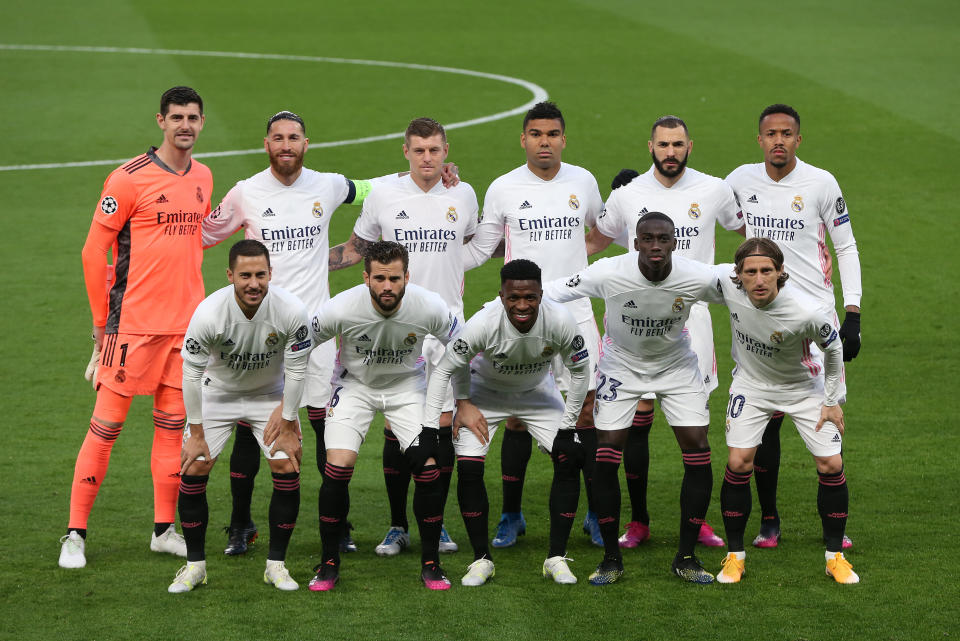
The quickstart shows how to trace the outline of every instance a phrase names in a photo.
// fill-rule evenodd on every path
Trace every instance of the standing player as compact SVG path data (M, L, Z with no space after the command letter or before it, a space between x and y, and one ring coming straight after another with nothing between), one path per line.
M385 177L379 180L376 189L364 203L362 212L347 243L331 249L331 264L335 256L342 260L334 269L358 263L364 249L379 238L401 243L408 250L412 283L438 293L455 315L459 323L463 323L463 302L464 245L475 232L478 210L476 195L469 184L463 182L446 189L441 182L441 169L449 150L444 128L429 117L412 120L406 131L403 152L410 166L410 174ZM382 556L394 556L409 544L406 504L410 475L400 448L400 442L386 425L383 454L384 477L391 510L391 526L376 552ZM454 457L451 429L453 395L449 392L440 429L440 472L445 502L453 469ZM444 353L438 338L427 337L423 348L428 378ZM441 552L455 552L458 548L443 528L441 535Z
M230 249L227 277L231 284L211 294L197 308L189 324L183 346L183 386L188 425L183 444L179 500L179 511L187 547L187 561L167 591L180 594L206 582L205 537L209 514L205 490L211 470L238 420L245 420L270 464L274 488L269 510L270 544L263 581L287 592L299 588L284 565L285 554L298 515L300 494L299 471L301 448L297 418L311 344L306 307L296 296L278 287L270 287L271 267L267 247L255 240L241 240ZM281 401L280 416L271 416Z
M441 569L438 557L444 495L439 477L437 429L421 429L426 387L422 351L426 335L435 336L445 345L459 324L439 295L409 282L408 252L401 243L382 241L369 245L364 263L364 284L344 291L325 303L313 317L313 334L317 344L339 336L338 364L331 383L334 388L328 408L326 432L327 457L320 491L319 508L323 557L309 586L312 591L330 591L339 580L339 537L349 509L348 485L352 477L360 445L376 412L382 412L390 423L415 482L414 511L419 528L422 551L421 579L430 590L447 590L451 585Z
M560 304L542 301L541 270L531 261L519 259L506 263L501 270L500 298L487 304L467 322L460 336L448 347L429 384L425 427L437 426L450 376L459 376L456 387L457 407L455 430L458 474L457 493L461 512L474 552L474 561L461 581L464 586L482 586L495 572L488 544L488 520L489 504L483 478L485 458L499 422L510 417L521 419L538 441L542 450L551 454L555 470L549 499L550 521L549 550L541 572L561 584L577 583L566 562L566 547L579 499L579 471L585 456L574 429L592 375L584 340L572 315ZM570 369L571 384L565 403L551 375L551 364L558 355Z
M302 117L289 111L280 111L269 119L264 144L270 163L269 167L248 179L238 182L203 224L203 241L205 246L216 244L229 237L242 226L246 238L260 241L268 245L275 271L273 282L294 294L312 311L329 299L328 270L330 221L339 205L363 201L371 188L370 181L346 179L342 174L318 172L302 166L309 142ZM233 502L227 555L243 554L257 531L249 515L254 481L260 462L259 447L248 426L240 423L230 461ZM333 340L315 347L311 353L303 399L317 442L317 467L322 473L325 450L323 438L325 417L335 354ZM347 550L356 549L346 531L344 545Z
M715 230L717 225L744 235L742 216L732 190L723 180L700 172L686 165L693 146L685 121L669 114L656 120L652 126L648 147L653 164L647 172L634 178L627 184L613 190L597 223L587 236L588 252L602 251L615 239L625 235L627 248L634 247L636 221L648 211L661 211L674 221L677 239L675 254L710 265L714 264ZM649 435L653 420L653 403L650 397L641 401L634 416L623 458L623 462L632 508L632 517L620 539L621 547L632 548L647 540L650 534L647 506L647 485L649 461ZM718 385L711 319L706 303L698 302L692 308L685 328L696 356L708 396ZM723 540L715 534L709 524L703 523L698 542L708 546L723 546Z
M849 361L856 357L860 348L861 273L858 252L850 221L850 215L836 179L828 172L805 163L795 156L801 140L799 114L789 105L773 104L760 113L758 142L764 152L764 163L742 165L725 178L733 189L743 210L748 237L761 237L776 241L782 250L790 270L792 287L815 299L820 310L836 319L834 290L826 239L828 232L833 245L842 282L843 302L846 312L839 333L843 346L843 361ZM780 534L780 523L776 500L780 453L779 431L783 418L782 412L771 419L755 460L757 490L762 514L761 530L753 544L758 547L777 547ZM841 400L845 397L845 385L840 392ZM845 538L846 548L853 544Z
M598 439L593 485L594 499L605 548L604 558L590 578L592 585L614 583L624 572L617 536L620 508L618 469L637 403L644 394L654 392L682 450L684 475L680 493L681 515L679 549L671 567L674 573L686 581L709 584L714 578L693 554L709 503L713 480L707 434L709 421L708 400L696 358L683 327L695 301L719 302L718 284L712 268L693 260L671 256L677 243L673 221L661 212L649 212L637 222L636 256L629 254L603 259L567 279L548 283L544 294L560 302L586 296L604 298L606 305L606 334L598 369L595 417Z
M527 156L525 164L498 178L490 186L485 195L483 217L474 239L467 247L470 253L467 269L480 265L491 256L501 241L505 241L505 261L521 258L533 261L542 268L545 281L555 279L588 265L584 233L585 226L592 226L604 206L595 178L584 168L562 162L562 152L565 147L565 121L559 108L553 102L541 102L525 114L520 142ZM531 437L516 421L508 420L502 446L503 511L492 546L507 547L516 543L518 535L525 533L525 522L521 509L523 481L531 450ZM578 323L590 356L591 369L595 371L600 349L599 336L590 300L569 301L566 306ZM589 499L589 479L596 439L593 417L595 378L590 376L589 390L576 426L589 458L583 470ZM603 545L592 504L583 526L597 545ZM559 357L553 368L563 390L569 385L569 375Z
M193 146L204 124L202 99L192 88L179 86L163 93L156 119L164 142L121 166L107 177L82 254L85 281L93 318L94 357L99 355L98 366L87 371L98 394L87 433L77 458L72 488L67 535L61 538L60 567L84 568L88 518L108 466L111 449L121 431L134 395L153 395L154 436L151 459L154 493L154 527L150 550L186 556L184 540L174 529L178 484L179 454L185 417L181 389L181 342L192 312L204 296L201 268L200 222L209 212L213 183L209 168L191 159ZM112 250L116 278L107 292L107 254Z
M843 366L842 351L832 310L826 310L797 289L783 289L788 277L784 270L784 257L776 243L766 238L752 237L741 244L735 255L735 265L722 265L717 268L725 302L729 308L735 365L728 404L726 438L729 449L729 458L721 491L721 507L730 548L717 579L721 583L738 583L745 572L744 533L751 509L750 479L754 455L773 412L782 411L790 415L815 461L819 480L817 500L826 546L826 574L841 584L859 583L859 578L841 552L849 500L841 453L844 418L839 402L842 391ZM810 350L813 343L822 351Z

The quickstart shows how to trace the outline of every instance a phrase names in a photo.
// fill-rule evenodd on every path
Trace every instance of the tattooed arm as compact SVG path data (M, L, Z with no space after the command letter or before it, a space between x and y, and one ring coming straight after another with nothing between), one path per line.
M373 242L358 237L353 232L347 242L331 247L329 252L328 267L330 271L342 269L356 264L362 261L367 248Z

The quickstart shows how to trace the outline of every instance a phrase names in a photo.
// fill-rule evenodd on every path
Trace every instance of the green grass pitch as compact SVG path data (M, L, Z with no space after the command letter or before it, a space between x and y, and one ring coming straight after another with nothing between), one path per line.
M958 391L956 161L960 147L957 31L960 8L943 0L758 3L742 0L721 3L572 0L419 5L378 1L366 3L85 2L7 3L0 26L0 119L6 126L0 153L0 201L4 232L2 413L4 436L0 514L0 639L526 639L541 635L553 639L946 639L958 637L954 535L958 528L957 433L949 404ZM165 591L181 562L147 551L152 513L148 452L151 439L149 401L136 400L89 523L88 568L73 572L57 568L58 540L65 527L74 460L95 398L81 375L89 353L89 315L78 257L108 165L9 171L11 166L130 158L161 139L153 119L161 91L178 83L197 87L208 106L197 153L258 148L267 116L285 107L303 114L313 146L307 165L362 179L402 168L399 139L322 148L317 144L399 132L413 116L429 115L449 124L522 106L532 95L522 87L485 78L405 68L273 59L20 49L13 45L192 50L374 60L445 66L521 78L544 88L567 116L566 160L594 171L605 195L610 178L622 167L647 168L647 128L657 116L674 112L688 121L695 144L690 166L721 177L744 162L759 162L755 117L770 102L791 102L803 117L801 158L835 173L849 203L864 270L863 351L848 368L846 467L851 490L851 559L863 582L841 587L824 577L814 467L799 438L785 428L780 498L785 538L780 550L748 552L748 575L739 586L691 586L668 574L676 542L680 460L672 435L659 417L653 433L650 498L654 537L648 545L625 553L626 573L621 583L598 590L585 582L601 555L575 527L568 554L580 584L559 587L538 576L547 545L548 460L535 453L524 493L529 530L517 547L496 553L497 577L479 590L458 586L471 555L456 504L448 505L446 523L462 551L442 559L455 587L446 594L429 593L418 584L416 552L381 560L372 553L388 523L379 459L380 429L372 428L350 490L360 553L344 558L341 584L332 594L311 594L304 586L319 555L315 501L320 475L306 464L300 520L287 560L302 590L284 594L261 584L266 543L238 560L219 556L230 505L225 462L211 476L210 585L178 598ZM519 116L450 131L451 156L481 198L492 179L522 163ZM712 402L715 486L708 519L720 529L719 490L726 455L721 425L730 368L727 323L714 320L722 383ZM215 203L235 182L265 167L264 155L208 157L215 179ZM466 276L467 313L496 293L498 260ZM208 292L224 284L225 245L207 252L204 269ZM331 238L345 240L360 209L346 206L336 213ZM494 443L487 478L494 513L499 507L499 445ZM254 516L265 532L269 490L265 471L255 496ZM728 261L739 237L719 231L717 258ZM357 268L333 275L334 293L360 281ZM700 550L707 567L718 568L722 551Z

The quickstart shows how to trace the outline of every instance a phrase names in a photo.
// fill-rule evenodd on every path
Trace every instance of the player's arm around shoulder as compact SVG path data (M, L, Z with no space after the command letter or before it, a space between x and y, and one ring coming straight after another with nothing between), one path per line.
M204 217L201 225L202 243L204 249L214 246L233 235L245 222L242 207L242 182L238 182L224 197L220 203L208 216Z

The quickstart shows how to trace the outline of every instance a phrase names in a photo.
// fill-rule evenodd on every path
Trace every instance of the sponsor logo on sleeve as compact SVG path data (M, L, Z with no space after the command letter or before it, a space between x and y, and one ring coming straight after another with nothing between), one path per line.
M832 326L828 323L824 323L819 329L819 333L822 339L828 337L832 330Z
M107 215L111 215L116 212L118 208L118 204L115 198L111 196L105 196L100 203L100 208L103 214Z
M199 342L193 338L190 337L185 340L184 346L188 353L195 355L199 353L202 348Z
M825 348L829 346L838 336L838 334L835 330L831 330L829 337L822 343L822 347Z
M295 334L295 339L298 341L303 341L307 337L308 333L308 329L306 325L303 325L299 328L298 328Z
M467 342L462 339L457 339L454 344L453 349L454 352L459 355L464 355L468 353L469 349Z
M566 283L566 286L571 288L576 287L580 284L581 278L579 274L572 276Z
M585 344L585 342L582 335L577 334L573 339L571 345L574 350L579 350L583 348Z
M849 222L850 220L849 214L844 214L834 219L833 224L834 227L837 227L841 225Z
M572 355L570 359L572 363L576 363L587 358L588 358L589 354L588 350L582 350Z
M291 351L295 352L310 348L311 343L312 342L308 339L301 342L296 343L291 347Z
M837 213L840 214L844 213L845 209L846 209L845 202L842 196L841 196L836 199L835 208Z

